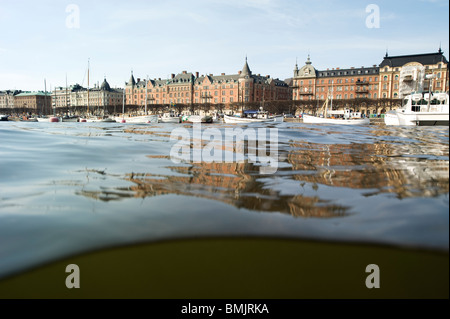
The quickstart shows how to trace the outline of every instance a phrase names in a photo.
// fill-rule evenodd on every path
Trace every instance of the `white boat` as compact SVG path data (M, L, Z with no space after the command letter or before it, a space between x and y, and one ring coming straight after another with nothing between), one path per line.
M415 93L405 96L402 103L402 107L395 110L390 111L385 114L384 121L386 125L396 125L417 126L415 125L424 126L449 125L449 93L432 93Z
M140 116L116 117L115 120L116 122L127 123L139 124L154 123L158 123L159 119L159 115L143 115L145 116Z
M0 115L0 121L8 121L8 119L9 115Z
M303 117L303 123L312 124L329 124L350 125L366 125L370 124L370 119L368 118L354 118L350 117L338 118L331 118L325 117L315 116L304 114Z
M82 122L100 122L111 123L115 123L116 121L115 119L108 117L91 117L89 118L85 118L79 121Z
M181 122L180 117L175 115L175 113L171 112L169 113L164 113L159 119L161 123L179 123Z
M183 116L181 120L182 120L183 123L213 123L213 118L210 116L191 115L185 115L187 116Z
M283 122L283 116L269 116L268 112L262 111L245 111L243 117L224 115L224 122L227 123L231 124L248 123L271 122Z
M370 125L370 118L362 118L360 112L354 112L347 108L342 111L328 111L328 103L329 99L328 96L318 113L322 116L316 116L305 114L303 114L303 123L312 124L327 124L350 125ZM331 117L327 116L329 115L334 115Z
M47 117L38 117L36 118L38 122L49 122L49 118Z
M60 117L54 116L50 116L52 117L40 117L36 118L37 122L62 122L62 118Z

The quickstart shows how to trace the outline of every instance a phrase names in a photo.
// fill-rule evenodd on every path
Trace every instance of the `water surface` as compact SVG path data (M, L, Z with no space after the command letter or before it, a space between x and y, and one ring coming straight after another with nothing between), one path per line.
M38 264L85 251L112 246L170 239L234 236L292 238L333 242L349 242L448 252L449 224L449 127L410 127L310 125L299 123L277 123L242 126L242 128L277 128L278 165L275 174L263 174L260 169L263 164L246 161L237 163L174 161L169 154L176 141L169 139L173 130L182 127L192 132L192 124L161 124L138 125L114 123L45 123L5 122L0 124L0 166L2 171L0 181L0 277L24 270ZM223 132L234 125L213 124L202 128L216 128Z

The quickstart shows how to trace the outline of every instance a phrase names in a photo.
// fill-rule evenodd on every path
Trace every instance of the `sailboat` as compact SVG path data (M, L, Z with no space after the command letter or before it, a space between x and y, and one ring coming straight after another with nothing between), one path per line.
M159 116L157 115L147 115L147 97L148 91L147 87L148 83L148 78L147 76L147 81L145 85L146 86L145 105L145 115L124 117L124 111L123 109L122 117L117 117L115 118L116 122L127 123L139 124L158 123L159 121Z
M316 116L305 114L303 116L303 123L314 124L330 124L353 125L366 125L370 124L370 118L361 118L361 114L358 112L354 112L346 107L343 112L328 111L328 105L329 97L328 95L319 113L323 116ZM329 113L332 115L338 115L338 117L328 117ZM332 108L332 96L331 98L331 110Z
M89 89L89 81L90 69L89 58L88 61L88 69L87 76L88 74L87 95L87 108L86 115L88 115L84 117L79 120L81 122L116 122L115 120L109 117L96 116L92 116L90 113L89 106L90 106Z
M68 111L68 113L62 117L62 122L78 122L79 118L78 116L71 114L71 112L69 110L69 105L68 90L67 77L67 73L66 75L66 84L65 93L66 107Z
M40 122L60 122L61 120L62 119L56 116L56 110L54 106L53 111L53 116L49 117L42 115L41 116L36 118L37 121ZM46 82L45 78L44 80L44 95L45 93L44 100L44 111L45 109L47 99ZM50 90L51 92L51 88L50 86ZM56 90L55 93L56 95ZM56 102L56 99L55 100Z

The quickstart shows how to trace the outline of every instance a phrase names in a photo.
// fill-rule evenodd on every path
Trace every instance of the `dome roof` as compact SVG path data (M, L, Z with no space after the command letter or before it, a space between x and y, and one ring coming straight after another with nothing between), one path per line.
M105 78L101 86L101 90L108 91L112 90L111 89L109 84L106 80L106 78Z

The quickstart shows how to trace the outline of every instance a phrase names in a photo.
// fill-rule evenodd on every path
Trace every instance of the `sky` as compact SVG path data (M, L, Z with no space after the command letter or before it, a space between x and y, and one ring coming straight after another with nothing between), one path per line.
M135 78L166 78L183 71L204 74L236 74L243 68L246 58L253 74L269 75L283 80L292 77L296 61L301 68L309 55L315 69L362 67L380 64L387 51L390 56L438 52L439 45L449 60L449 0L204 0L121 0L71 0L67 1L55 0L0 0L0 90L12 90L35 91L54 88L77 83L87 87L87 72L89 64L89 86L92 87L106 78L111 87L123 87L133 71Z

